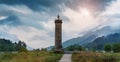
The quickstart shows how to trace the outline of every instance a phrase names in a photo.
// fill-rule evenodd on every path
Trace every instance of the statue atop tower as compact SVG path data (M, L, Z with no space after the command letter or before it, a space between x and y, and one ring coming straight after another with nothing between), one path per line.
M62 23L62 20L61 20L59 15L58 14L56 21L55 19L55 23Z
M62 50L62 19L61 21L59 14L57 18L55 21L55 52L61 52Z

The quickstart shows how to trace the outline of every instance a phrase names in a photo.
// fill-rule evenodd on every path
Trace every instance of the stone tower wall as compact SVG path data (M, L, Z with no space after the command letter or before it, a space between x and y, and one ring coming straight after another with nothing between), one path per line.
M60 51L62 47L62 31L61 33L62 29L62 23L55 23L55 49L58 51Z

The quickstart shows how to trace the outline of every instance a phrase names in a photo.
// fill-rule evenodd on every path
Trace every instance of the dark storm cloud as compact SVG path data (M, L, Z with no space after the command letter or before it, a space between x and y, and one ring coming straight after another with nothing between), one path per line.
M21 22L20 22L18 17L14 15L10 15L12 16L9 16L5 19L0 20L0 25L6 25L13 26L17 26L21 24Z
M0 4L15 5L25 5L31 9L35 11L46 11L53 10L51 11L55 10L60 11L59 5L63 5L62 4L66 6L67 7L74 9L77 9L80 5L82 7L86 7L92 10L104 10L107 5L110 5L108 4L112 1L116 1L114 0L0 0Z
M0 0L0 4L14 5L25 5L31 9L35 11L43 10L44 11L47 9L45 8L49 8L56 7L60 2L61 4L61 0Z

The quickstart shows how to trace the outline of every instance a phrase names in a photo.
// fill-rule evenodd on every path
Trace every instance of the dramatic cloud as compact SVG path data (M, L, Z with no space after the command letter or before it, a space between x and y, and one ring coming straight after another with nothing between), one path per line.
M5 19L0 20L0 25L5 25L16 26L22 23L20 22L18 17L13 15L6 17L3 18Z
M94 31L102 28L106 26L111 26L109 27L118 29L116 28L119 26L119 22L118 22L120 19L119 20L120 15L119 8L118 8L120 3L119 3L120 1L112 0L9 0L11 1L5 0L0 0L0 31L2 31L13 35L14 39L15 37L26 42L28 46L35 48L38 48L47 47L51 45L54 45L54 21L56 18L57 14L60 14L63 21L63 41L67 40L74 37L82 36L88 32L96 28Z
M60 2L61 4L61 0L10 0L12 1L4 0L0 0L0 4L4 4L16 6L14 5L24 5L31 9L35 11L49 11L50 10L54 11L55 9L59 11L59 6L58 8L59 4ZM52 9L53 9L54 10L52 10Z
M66 5L73 9L74 8L82 7L86 7L88 9L92 11L101 11L102 10L103 11L104 10L106 6L110 5L111 1L116 1L114 0L64 0L66 1Z
M6 19L8 17L6 16L0 16L0 20Z
M32 46L33 48L38 48L38 46L39 46L39 48L46 47L47 46L53 45L52 42L53 39L48 35L47 31L44 31L44 30L39 30L32 27L28 27L25 29L24 26L23 27L12 28L10 30L7 30L9 34L10 33L10 34L15 34L19 39L24 40L28 45ZM20 29L18 30L18 29ZM39 45L38 45L39 44ZM36 46L35 46L36 45Z
M0 38L3 38L8 39L14 42L18 42L19 40L17 37L17 36L11 34L1 31L0 32Z
M12 1L4 0L0 0L0 4L15 5L25 5L31 9L37 11L41 10L42 11L46 11L54 9L55 10L56 8L59 12L60 8L58 8L64 6L64 5L73 9L74 9L80 6L86 7L93 10L99 10L103 9L101 10L105 9L106 6L109 5L110 2L114 0L10 0Z

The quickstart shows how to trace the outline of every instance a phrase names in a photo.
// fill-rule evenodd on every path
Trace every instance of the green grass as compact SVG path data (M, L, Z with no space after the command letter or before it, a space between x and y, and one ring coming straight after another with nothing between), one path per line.
M58 62L59 59L60 61L60 59L62 56L63 55L59 53L58 55L58 53L46 52L21 52L19 53L0 53L0 62Z
M120 53L104 53L103 55L103 53L89 52L76 52L78 53L73 53L72 57L72 61L75 62L120 62Z
M117 58L119 60L116 62L120 62L120 53L105 53L106 56L113 57Z

